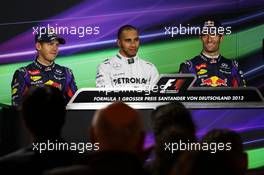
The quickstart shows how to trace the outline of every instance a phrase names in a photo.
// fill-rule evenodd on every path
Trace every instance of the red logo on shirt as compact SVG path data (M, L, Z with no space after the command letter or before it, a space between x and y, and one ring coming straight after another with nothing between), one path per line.
M34 70L30 71L31 70L28 71L30 75L36 75L40 74L40 70Z
M196 66L196 69L199 70L203 68L207 68L207 64L203 63L201 64Z

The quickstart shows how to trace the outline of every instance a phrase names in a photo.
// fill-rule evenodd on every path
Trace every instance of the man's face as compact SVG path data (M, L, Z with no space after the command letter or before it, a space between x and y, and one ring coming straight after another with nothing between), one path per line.
M38 50L39 56L40 57L44 59L44 60L49 62L53 62L58 54L58 52L59 42L56 40L54 40L50 42L43 42L41 43L37 42L36 45L36 49Z
M132 30L124 30L121 35L117 42L120 49L120 54L126 57L132 57L136 56L140 43L139 40L138 32L136 30L130 29Z
M217 36L211 35L203 35L200 37L203 44L203 51L207 53L212 53L219 52L219 46L221 41L223 40L223 36L221 35L215 35Z

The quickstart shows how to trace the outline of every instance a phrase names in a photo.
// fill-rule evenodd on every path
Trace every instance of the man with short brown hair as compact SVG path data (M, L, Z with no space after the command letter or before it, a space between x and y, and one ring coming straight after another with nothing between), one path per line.
M242 71L240 69L237 61L228 59L224 57L220 54L220 45L224 38L223 33L218 32L222 30L217 30L222 26L219 22L209 19L203 22L202 28L202 32L200 36L201 41L203 45L203 49L201 53L197 56L189 60L188 60L181 64L179 72L182 73L191 73L197 76L194 86L199 87L241 87L246 86ZM214 28L216 30L210 30Z
M31 86L40 86L49 85L60 89L63 93L65 100L66 104L77 90L77 88L72 71L68 68L54 63L55 59L58 54L60 44L65 44L65 40L57 35L53 32L48 30L47 32L40 32L35 35L35 47L37 51L37 57L33 62L26 66L20 68L15 71L12 82L11 86L12 90L12 106L20 106L22 99L24 95Z

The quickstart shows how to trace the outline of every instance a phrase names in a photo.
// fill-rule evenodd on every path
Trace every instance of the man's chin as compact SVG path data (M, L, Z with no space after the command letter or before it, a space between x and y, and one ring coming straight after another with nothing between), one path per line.
M213 53L217 51L217 49L213 48L208 48L204 50L209 53Z
M136 55L136 53L132 53L128 55L130 56L128 57L135 57Z
M54 58L49 58L48 61L50 62L54 62L54 61L56 57Z

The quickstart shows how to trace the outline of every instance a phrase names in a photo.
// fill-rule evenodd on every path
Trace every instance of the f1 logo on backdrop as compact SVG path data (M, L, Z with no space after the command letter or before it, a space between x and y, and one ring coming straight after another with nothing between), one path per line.
M184 79L168 79L168 80L165 85L161 86L161 90L160 93L178 93L180 89L185 81Z
M161 86L161 90L160 93L178 93L179 91L180 90L176 89L176 85L177 79L168 79L165 85Z
M189 76L191 75L176 74L172 75L171 74L169 75L162 75L158 83L156 84L158 85L160 89L160 93L179 93L179 91L185 90L189 87L191 83L194 79L194 77L193 75Z

